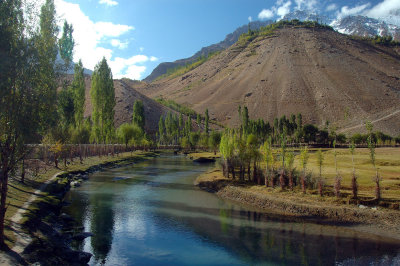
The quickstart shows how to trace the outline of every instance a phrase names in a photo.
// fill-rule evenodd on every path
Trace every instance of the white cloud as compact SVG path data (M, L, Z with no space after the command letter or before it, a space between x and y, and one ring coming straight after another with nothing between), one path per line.
M144 47L140 47L139 50L141 52L145 51L144 50Z
M331 4L326 7L326 11L329 12L337 9L337 5L333 3L334 4Z
M359 14L365 10L370 6L370 3L366 3L368 4L365 4L353 7L354 8L350 8L347 6L343 6L340 11L341 12L337 12L337 16L339 19L348 16L355 15Z
M301 10L314 10L316 5L318 4L318 1L316 0L295 0L296 5L296 9Z
M264 9L258 14L258 18L262 20L263 19L269 19L273 17L274 16L274 12L272 10L268 9Z
M113 49L102 47L102 44L109 44L116 49L125 49L128 45L128 41L123 42L119 38L135 28L133 26L117 24L102 21L94 22L81 10L79 4L75 4L69 3L63 0L55 0L57 15L60 16L59 25L61 27L64 20L73 25L74 29L73 36L76 44L74 51L74 61L82 60L84 67L93 70L96 64L105 56L111 68L115 78L127 77L138 80L146 69L142 64L151 61L155 61L157 58L144 55L134 55L128 58L115 57Z
M113 47L116 47L120 49L126 49L128 46L128 42L121 42L120 40L116 39L112 39L111 42L110 42Z
M384 1L378 4L365 12L365 15L378 19L381 19L393 24L400 25L400 1L398 0L384 0Z
M114 6L118 5L118 2L117 1L109 0L99 0L99 4L104 4L108 6Z
M283 17L290 12L291 1L288 1L281 6L277 8L277 15L281 16L281 18Z
M154 56L151 56L150 59L151 63L152 62L158 61L158 58Z
M140 79L141 75L146 69L146 67L142 65L136 65L138 64L142 64L149 61L153 61L155 57L149 57L145 55L134 55L133 57L127 58L116 57L115 59L109 62L115 78L119 78L126 77L133 79Z
M252 20L252 16L249 16L248 19L249 22L252 22L253 18Z
M142 74L146 71L146 67L144 66L139 66L133 65L129 67L128 68L125 75L124 76L134 80L138 80L141 79Z

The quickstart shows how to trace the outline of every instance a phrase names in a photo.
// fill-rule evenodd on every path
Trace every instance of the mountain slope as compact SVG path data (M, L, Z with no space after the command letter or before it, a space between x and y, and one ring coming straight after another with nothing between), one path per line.
M399 49L377 46L364 42L350 39L349 37L330 30L286 27L277 31L273 36L258 37L245 46L237 43L185 75L171 79L166 78L138 89L150 97L164 97L188 105L201 114L208 107L212 118L231 126L239 124L237 112L238 105L247 105L251 118L262 118L271 122L276 117L302 112L305 123L323 124L328 120L340 128L350 128L346 132L360 131L359 124L367 119L376 121L376 129L394 135L400 134L400 115L397 111L400 105L400 62Z
M188 58L177 60L173 62L165 62L161 63L154 69L150 75L146 77L143 81L150 82L154 81L156 79L160 76L166 73L168 69L172 69L181 66L192 63L197 59L202 56L207 56L212 53L223 50L229 47L237 41L240 35L248 31L249 25L243 25L235 30L235 31L227 35L224 40L216 44L211 45L203 48L192 56ZM257 21L249 23L252 30L259 29L260 27L268 25L272 23L272 21Z
M114 80L115 95L116 101L114 121L116 128L120 126L121 124L132 121L133 105L136 100L140 100L144 103L145 119L145 130L150 134L155 134L158 130L158 123L161 116L165 116L169 112L176 114L176 112L164 106L142 94L133 88L134 87L140 88L143 84L140 82L127 79L120 80ZM87 117L91 116L92 109L90 93L91 85L91 78L89 75L85 75L86 92L85 111L84 116Z

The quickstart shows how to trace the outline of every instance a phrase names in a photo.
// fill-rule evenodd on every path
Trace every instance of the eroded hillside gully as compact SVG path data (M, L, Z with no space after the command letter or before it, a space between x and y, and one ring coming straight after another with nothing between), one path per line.
M311 223L243 205L233 201L223 199L214 194L202 190L193 184L197 177L215 167L213 163L203 164L196 163L181 155L164 154L149 160L117 168L103 170L89 175L89 179L79 187L73 188L66 194L64 202L70 202L62 210L65 221L63 231L75 236L71 242L72 249L93 254L88 264L126 265L189 264L230 264L234 265L263 264L289 264L330 265L337 264L366 265L373 263L391 265L400 264L400 247L399 242L355 231L348 227Z

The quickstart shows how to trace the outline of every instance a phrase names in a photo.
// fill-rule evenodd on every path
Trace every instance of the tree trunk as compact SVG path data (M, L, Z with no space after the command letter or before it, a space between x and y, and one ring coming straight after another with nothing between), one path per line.
M23 159L22 158L21 173L21 183L24 183L25 175L25 162L24 164L25 160Z
M6 200L8 188L8 166L7 162L3 162L1 174L0 179L1 186L0 193L0 249L2 249L6 248L4 241L4 230L5 214L7 209L6 204Z
M293 178L293 170L290 170L289 173L289 187L292 192L294 187Z

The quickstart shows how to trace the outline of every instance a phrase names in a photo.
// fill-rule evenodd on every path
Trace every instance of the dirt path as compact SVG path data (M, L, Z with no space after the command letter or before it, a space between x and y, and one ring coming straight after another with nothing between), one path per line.
M11 217L10 222L11 220L11 226L15 229L14 234L16 234L16 241L13 246L12 250L18 253L22 253L25 248L31 242L31 238L26 234L22 232L21 228L20 221L27 210L28 210L31 203L35 201L38 197L44 191L48 184L49 184L60 174L64 172L58 172L49 179L36 190L34 192L32 196L24 204L18 211L15 215Z
M376 119L371 121L372 124L376 123L391 117L395 115L400 113L400 110L397 110L393 112L380 118ZM361 127L365 127L365 124L363 123L355 126L344 128L340 130L342 132L351 130L356 129Z

